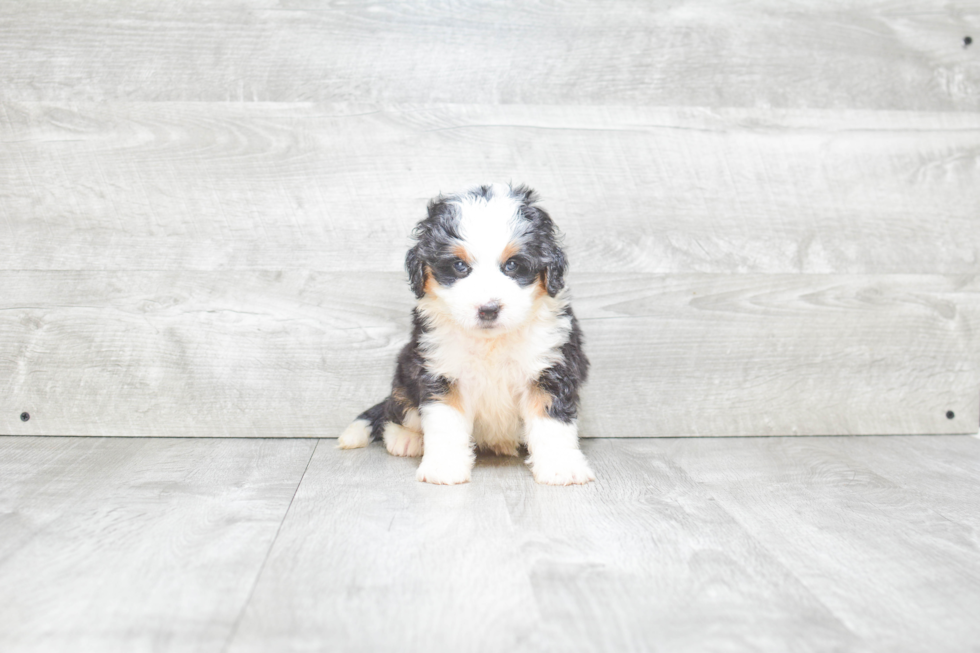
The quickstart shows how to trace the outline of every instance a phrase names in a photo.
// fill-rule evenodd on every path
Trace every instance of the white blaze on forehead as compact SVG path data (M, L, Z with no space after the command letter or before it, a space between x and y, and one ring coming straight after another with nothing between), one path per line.
M501 190L494 187L495 193L493 198L488 201L482 198L465 197L460 204L460 216L459 231L467 250L477 263L491 263L498 260L503 251L515 238L515 229L518 223L520 203L505 190Z
M527 323L541 308L537 301L540 297L537 287L532 284L522 286L516 279L506 274L501 267L509 246L522 247L528 226L521 214L522 202L513 196L508 186L494 186L489 200L476 193L453 197L453 212L458 220L456 226L465 257L471 268L466 274L444 286L437 283L420 302L421 309L428 314L441 316L470 334L476 334L479 341L505 333ZM492 302L498 304L499 312L490 330L479 315L480 309Z

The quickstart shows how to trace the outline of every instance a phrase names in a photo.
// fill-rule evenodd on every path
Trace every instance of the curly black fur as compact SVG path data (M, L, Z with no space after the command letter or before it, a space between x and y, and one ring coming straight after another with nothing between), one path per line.
M564 312L571 317L572 328L568 340L561 348L562 360L544 371L537 381L538 386L551 396L552 402L547 411L550 417L568 424L577 418L579 399L579 388L588 379L589 362L583 350L583 337L576 318L569 307Z
M405 263L411 287L417 299L424 297L428 274L442 286L451 286L459 277L453 266L457 258L453 249L461 241L459 204L463 198L491 199L495 191L493 187L482 186L458 195L440 195L428 203L426 218L419 222L412 233L417 242L407 253ZM510 189L510 195L520 202L519 213L523 221L518 236L523 245L513 259L518 265L509 275L525 287L541 279L548 294L553 297L562 290L567 263L560 241L560 235L549 214L536 205L538 198L532 189L522 185ZM414 309L412 338L399 354L390 396L358 416L370 422L373 440L380 438L386 421L402 424L408 409L419 407L436 396L444 395L451 389L450 381L429 371L418 344L428 328L418 311ZM543 372L537 382L538 387L552 397L548 415L567 424L577 418L580 387L588 377L589 363L582 348L582 334L571 308L566 308L564 313L570 317L572 326L568 341L561 346L562 360Z

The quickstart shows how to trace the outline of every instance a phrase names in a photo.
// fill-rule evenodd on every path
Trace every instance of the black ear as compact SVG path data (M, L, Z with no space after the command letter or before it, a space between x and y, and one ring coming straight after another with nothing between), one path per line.
M420 246L416 245L406 252L405 266L409 276L410 285L417 299L424 296L425 274L424 263L419 253Z
M567 266L567 262L564 254L561 248L555 245L551 249L549 263L545 266L546 274L546 288L549 295L553 298L564 286L564 276Z

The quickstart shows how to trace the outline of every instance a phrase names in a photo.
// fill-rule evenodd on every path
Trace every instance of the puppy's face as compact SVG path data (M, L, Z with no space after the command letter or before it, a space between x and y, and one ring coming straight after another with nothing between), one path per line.
M546 295L553 296L562 289L565 263L550 216L534 205L534 194L526 188L496 185L481 187L460 195L441 196L430 203L427 218L417 225L414 233L419 243L409 251L405 262L417 298L426 298L427 307L463 327L489 336L511 330L526 322L537 300Z

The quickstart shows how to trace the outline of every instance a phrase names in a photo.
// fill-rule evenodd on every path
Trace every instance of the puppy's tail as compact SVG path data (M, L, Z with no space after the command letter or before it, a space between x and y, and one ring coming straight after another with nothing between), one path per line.
M388 400L386 399L360 414L345 430L340 436L338 442L338 447L342 449L348 449L365 447L371 440L380 438L384 427L384 417Z

